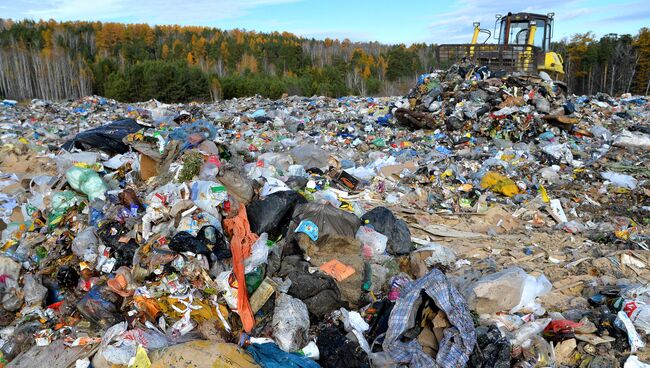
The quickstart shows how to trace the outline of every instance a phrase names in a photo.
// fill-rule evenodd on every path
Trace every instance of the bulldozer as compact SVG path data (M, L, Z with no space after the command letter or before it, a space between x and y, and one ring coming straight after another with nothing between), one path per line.
M564 75L563 60L560 55L550 50L553 28L554 12L546 15L528 13L509 13L503 16L497 13L493 31L481 28L480 23L476 21L473 25L474 32L470 44L450 44L440 45L436 50L436 60L439 66L450 64L462 59L468 60L476 65L486 66L493 71L501 71L531 76L539 76L540 72L544 72L557 81L561 81ZM480 35L487 35L483 42L479 42ZM497 43L487 43L491 37L495 39Z

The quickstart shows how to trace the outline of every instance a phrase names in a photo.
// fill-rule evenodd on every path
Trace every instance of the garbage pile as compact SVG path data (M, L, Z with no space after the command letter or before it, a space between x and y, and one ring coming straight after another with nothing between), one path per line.
M31 367L44 364L54 367L213 367L463 367L643 367L650 357L645 347L650 326L650 103L644 96L566 96L553 81L495 74L461 65L422 76L409 96L378 98L287 97L274 101L256 97L205 104L122 103L94 96L71 102L5 100L0 106L0 296L0 367Z

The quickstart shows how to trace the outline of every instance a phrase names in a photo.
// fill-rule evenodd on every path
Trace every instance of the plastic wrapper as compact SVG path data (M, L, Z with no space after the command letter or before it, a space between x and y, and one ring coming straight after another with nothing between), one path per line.
M528 347L530 346L532 338L542 333L546 327L552 320L549 318L528 322L517 329L514 336L510 341L513 347L521 346Z
M98 253L98 244L99 240L96 235L93 227L88 227L83 230L77 234L77 236L73 239L71 248L74 254L81 259L88 262L95 263L97 259Z
M226 189L222 184L212 181L194 181L191 185L191 199L197 207L201 208L204 211L220 219L220 214L217 206L227 200L228 193Z

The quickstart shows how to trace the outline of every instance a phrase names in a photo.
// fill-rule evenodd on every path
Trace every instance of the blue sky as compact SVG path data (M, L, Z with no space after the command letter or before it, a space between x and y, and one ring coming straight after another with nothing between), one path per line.
M650 0L545 0L528 2L519 0L468 0L446 1L424 0L406 1L384 0L365 1L319 0L143 0L135 1L113 0L0 0L0 17L18 19L91 20L159 24L204 25L226 29L239 28L261 31L288 31L302 36L318 38L348 38L354 41L377 41L385 43L464 43L470 41L473 21L481 21L482 27L493 30L495 14L522 11L542 13L556 12L555 41L579 32L593 31L599 36L609 33L635 33L643 26L650 27Z

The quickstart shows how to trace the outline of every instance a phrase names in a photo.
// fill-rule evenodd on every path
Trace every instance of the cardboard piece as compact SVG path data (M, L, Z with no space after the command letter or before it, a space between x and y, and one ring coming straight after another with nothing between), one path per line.
M410 161L403 164L395 165L390 165L382 167L379 170L380 174L385 177L390 177L394 175L397 176L401 173L406 169L413 173L418 170L418 166L417 161Z
M355 269L351 267L344 264L336 259L333 259L320 266L320 270L335 278L336 280L340 282L346 279L355 273Z
M145 181L154 176L158 176L157 162L145 154L140 154L140 174L141 178Z

